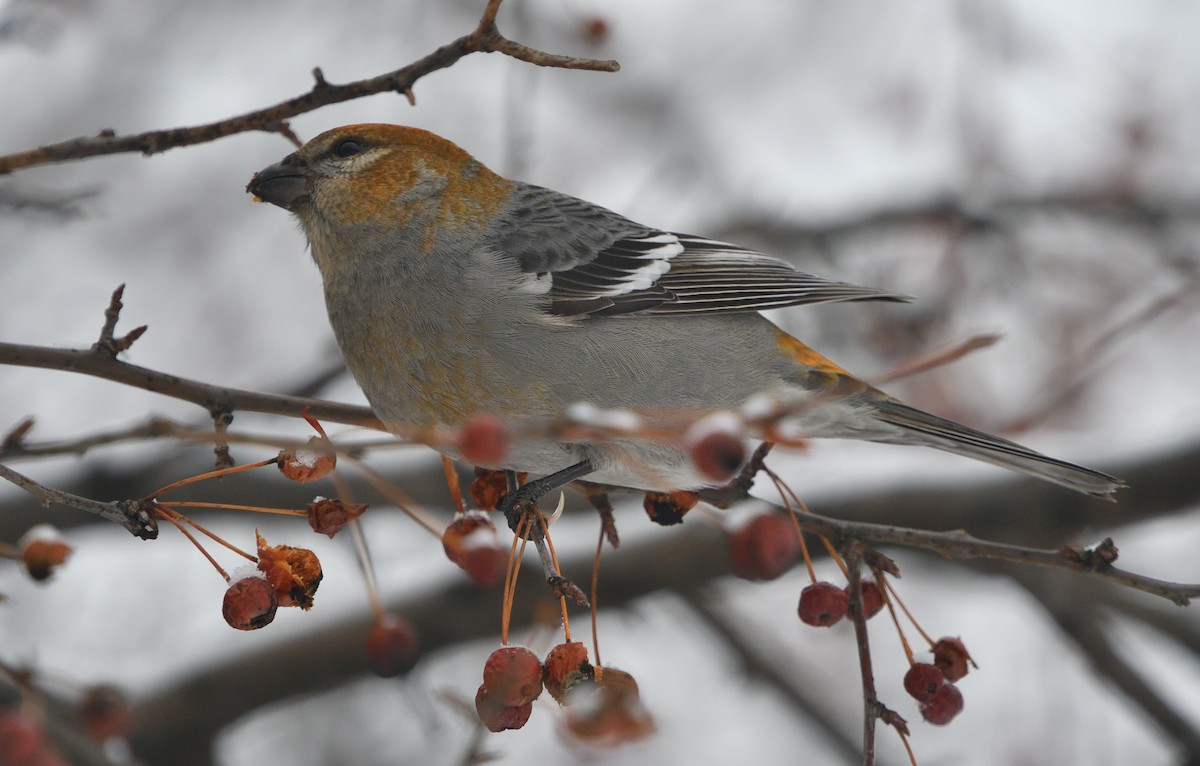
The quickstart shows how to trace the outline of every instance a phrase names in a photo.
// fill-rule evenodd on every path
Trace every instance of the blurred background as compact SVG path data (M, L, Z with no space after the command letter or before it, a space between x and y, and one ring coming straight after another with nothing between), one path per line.
M473 55L415 84L416 107L394 93L323 108L290 121L302 140L348 122L402 122L441 133L501 173L599 202L646 224L736 241L784 257L807 272L914 294L912 305L815 307L778 312L775 320L834 360L870 380L979 334L1000 334L998 344L886 388L913 404L1130 480L1115 507L1009 477L1001 470L925 450L826 441L771 460L817 513L944 529L1045 548L1115 537L1124 568L1174 581L1200 581L1200 396L1200 54L1195 45L1200 6L1173 2L950 0L923 3L506 0L498 21L506 36L550 52L620 60L619 74L541 69L497 55ZM151 544L69 508L44 509L8 484L0 485L0 541L12 543L39 521L64 528L76 552L48 584L32 584L15 563L0 562L0 663L28 669L52 699L69 703L86 684L117 683L134 702L133 756L147 763L455 764L486 754L499 762L857 763L862 708L852 629L809 629L794 617L803 568L765 585L730 578L723 515L699 512L679 529L652 528L633 498L617 509L623 547L605 555L599 632L605 661L633 673L658 727L654 737L597 751L570 738L554 702L539 700L527 728L478 741L469 709L485 656L499 643L500 594L470 585L433 538L365 488L365 525L387 602L412 621L425 647L416 669L397 681L371 678L360 655L367 600L347 539L319 540L302 522L212 513L203 522L238 543L251 546L256 525L275 541L314 548L327 572L313 612L286 611L265 631L235 634L219 616L224 583L173 529ZM281 136L256 132L151 157L118 154L0 177L0 341L83 349L96 339L112 288L127 285L120 332L148 323L126 361L223 386L364 401L344 373L324 313L319 277L297 225L278 208L252 204L243 190L252 173L293 150ZM982 667L962 682L966 711L947 728L926 726L899 683L907 663L889 624L870 623L880 698L910 720L921 764L1168 764L1200 762L1200 620L1194 612L1092 579L890 550L902 569L901 593L932 634L961 635ZM200 124L270 105L308 90L316 66L335 84L394 70L475 28L484 0L238 3L0 0L0 155L111 128L121 133ZM0 432L34 417L30 441L57 441L142 424L153 414L204 427L207 413L180 401L66 372L0 366ZM211 445L141 440L50 459L4 459L41 482L102 500L137 496L212 465ZM371 464L446 522L452 510L436 455L410 446L372 455ZM311 496L269 471L196 491L231 501L302 506ZM597 523L575 496L554 537L577 582L588 582ZM557 642L532 576L514 618L516 640L543 652ZM237 413L233 429L306 438L304 424ZM895 735L879 731L880 763L908 761ZM234 445L237 461L269 458L272 450Z

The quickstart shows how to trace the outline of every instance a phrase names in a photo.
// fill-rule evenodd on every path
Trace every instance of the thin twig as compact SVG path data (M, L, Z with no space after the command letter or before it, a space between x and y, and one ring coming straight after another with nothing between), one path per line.
M861 545L856 541L849 541L842 551L846 564L849 598L848 614L853 625L858 652L862 687L863 715L863 727L862 760L863 766L873 766L875 761L875 726L879 711L879 704L875 688L868 633L861 588L862 578L862 556Z

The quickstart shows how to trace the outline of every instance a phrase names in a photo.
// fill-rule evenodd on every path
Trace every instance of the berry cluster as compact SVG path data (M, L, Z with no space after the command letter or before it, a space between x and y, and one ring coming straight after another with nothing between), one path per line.
M944 637L932 644L933 663L912 662L904 678L904 688L919 704L923 719L935 725L946 725L963 710L963 697L955 683L966 675L974 663L961 640L953 637Z
M483 681L476 692L475 705L481 722L492 732L523 728L531 715L533 702L545 691L567 711L566 726L577 737L586 741L612 743L628 741L643 736L654 729L652 720L641 704L637 684L631 675L618 669L595 666L589 662L587 649L582 643L567 641L552 648L542 663L530 649L508 645L493 651L484 664Z

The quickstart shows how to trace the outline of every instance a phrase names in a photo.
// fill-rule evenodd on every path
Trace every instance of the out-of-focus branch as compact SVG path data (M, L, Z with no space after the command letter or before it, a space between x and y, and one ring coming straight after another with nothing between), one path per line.
M1165 734L1177 743L1181 750L1193 758L1200 753L1200 731L1173 707L1148 681L1135 662L1123 655L1114 644L1104 613L1095 609L1080 609L1080 602L1087 602L1087 587L1075 582L1061 582L1044 574L1025 570L1013 573L1014 578L1038 600L1067 636L1075 642L1084 656L1088 657L1095 671L1112 682L1155 721Z
M760 635L749 636L734 616L728 614L715 590L694 588L683 591L681 595L691 609L705 624L737 657L744 672L750 677L772 688L794 708L797 715L822 731L830 747L842 755L842 760L847 763L858 761L862 755L856 742L844 733L835 717L830 714L827 703L818 693L780 671L779 657L785 656L792 648L772 643L770 636Z
M423 76L449 67L467 55L478 52L497 52L540 66L610 72L619 71L617 61L569 57L542 52L507 39L498 30L495 19L502 0L490 0L476 29L407 66L373 77L342 84L329 83L318 68L313 71L315 83L308 92L269 107L203 125L119 135L107 129L94 136L85 136L0 157L0 174L7 174L24 168L117 153L137 152L149 156L174 148L209 142L235 134L252 131L275 132L297 142L285 120L321 107L386 92L403 93L413 102L412 87Z

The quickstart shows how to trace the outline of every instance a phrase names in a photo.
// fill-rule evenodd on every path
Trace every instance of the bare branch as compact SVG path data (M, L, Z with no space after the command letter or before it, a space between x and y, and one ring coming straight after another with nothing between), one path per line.
M210 412L224 408L234 411L246 411L297 417L306 409L313 416L323 420L384 430L383 425L367 407L292 396L261 393L207 384L126 363L105 354L90 350L61 349L6 343L0 343L0 364L76 372L128 385L197 404Z
M27 491L44 506L56 503L74 507L120 525L141 539L153 539L157 537L157 524L146 509L139 502L126 500L110 502L101 502L47 487L20 473L0 464L0 476Z
M85 136L0 157L0 175L31 167L110 154L138 152L147 157L174 148L205 143L240 133L254 131L279 133L293 142L298 141L285 120L323 107L385 92L403 93L412 101L411 89L418 79L435 71L447 68L466 56L476 52L498 52L540 66L610 72L619 71L617 61L569 57L545 53L506 39L496 28L495 18L502 0L490 0L476 29L414 62L391 72L339 85L329 83L319 69L314 70L314 85L308 92L271 106L233 117L193 127L183 127L120 135L107 128L94 136Z
M807 531L827 537L837 543L850 539L876 544L894 544L933 551L949 559L993 559L1067 570L1108 579L1125 586L1167 599L1180 606L1189 605L1191 598L1200 597L1200 584L1170 582L1130 572L1105 564L1096 565L1090 562L1090 557L1073 550L1047 550L982 540L962 530L939 532L830 518L811 513L797 515L800 525Z

